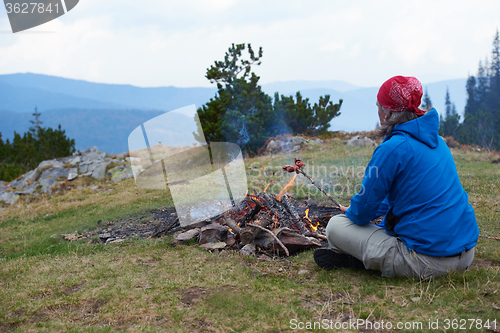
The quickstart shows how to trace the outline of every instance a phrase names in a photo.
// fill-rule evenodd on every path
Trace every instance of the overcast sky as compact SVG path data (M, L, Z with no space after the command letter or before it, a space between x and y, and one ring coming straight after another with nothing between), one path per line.
M31 72L105 83L130 84L143 87L162 86L194 87L211 85L205 77L206 69L216 60L222 60L225 52L232 43L251 43L254 48L262 45L264 52L262 63L255 71L261 78L261 83L295 80L342 80L361 86L377 86L393 75L409 75L419 77L423 83L468 76L476 73L479 61L490 55L494 36L500 25L500 0L464 1L335 1L305 1L289 0L285 1L193 0L172 1L158 0L81 0L74 9L58 19L21 33L12 34L5 9L0 10L0 74Z

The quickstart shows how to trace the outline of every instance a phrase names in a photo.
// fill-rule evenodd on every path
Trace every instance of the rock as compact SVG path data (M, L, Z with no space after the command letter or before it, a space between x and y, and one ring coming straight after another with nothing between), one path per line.
M239 252L245 255L254 256L256 252L256 248L254 244L252 243L246 245L241 248Z
M293 153L299 151L300 149L311 141L300 136L296 136L292 137L286 137L281 140L276 139L269 142L266 148L266 153L276 153L282 151Z
M81 157L79 156L75 156L71 158L67 163L73 165L75 165L81 162Z
M301 275L303 275L309 273L309 271L305 269L301 269L303 270L299 270L298 274Z
M64 165L64 163L55 159L52 160L44 161L39 164L37 168L40 169L48 167L53 168L62 168Z
M76 173L69 173L68 176L68 181L71 181L77 178L78 178L78 174Z
M125 165L120 165L116 167L109 170L108 173L111 177L111 181L116 182L126 179L135 177L133 172L132 167L129 163Z
M88 162L92 161L103 160L104 161L106 154L102 152L96 147L91 147L84 151L81 156L82 162Z
M21 176L22 177L18 179L13 181L9 184L9 187L16 188L22 188L26 186L29 182L31 182L35 181L35 177L37 176L36 168L35 170L32 170L25 174Z
M309 140L308 143L309 144L310 144L314 145L323 143L324 141L318 138L318 139L313 140Z
M83 235L79 235L76 231L75 233L67 234L61 234L61 238L63 238L65 240L71 241L75 241L79 239L85 238L85 236Z
M92 160L94 161L89 161L83 162L79 164L79 171L85 175L93 175L91 176L97 179L101 179L104 178L107 164L104 160Z
M57 182L56 181L54 178L46 178L41 180L40 181L38 185L42 186L41 187L41 192L44 193L51 193L53 188L59 187L62 183L65 183L63 181Z
M272 152L277 151L279 150L279 146L277 142L275 140L271 140L268 144L266 148L266 152Z
M102 163L96 162L92 171L92 177L96 179L100 179L104 178L106 173L106 169L107 163L105 162L100 162Z
M16 204L19 198L19 195L18 195L13 192L4 192L0 194L0 201L4 201L7 204L12 205Z
M51 169L47 169L42 172L38 180L42 180L47 178L51 178L55 180L59 179L57 178L62 178L67 179L68 176L70 172L70 169L64 168L49 168Z
M358 135L350 139L347 143L347 145L353 147L372 146L376 146L376 143L372 140L368 138L361 136Z
M291 144L293 145L302 144L306 143L306 139L302 137L298 136L296 136L291 138Z
M102 242L106 242L107 240L108 239L112 237L110 233L101 233L103 234L99 234L98 236L101 241Z
M123 153L118 154L114 157L117 159L122 159L126 158L127 152L123 152Z
M37 189L40 185L38 183L34 183L30 185L22 189L23 190L15 193L20 194L21 194L28 195L26 194L32 195Z

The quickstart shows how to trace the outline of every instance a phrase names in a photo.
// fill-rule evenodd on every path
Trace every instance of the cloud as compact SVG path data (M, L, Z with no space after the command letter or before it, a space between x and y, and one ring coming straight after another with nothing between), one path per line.
M316 1L308 3L301 1L272 1L256 0L252 2L231 0L141 1L124 0L107 2L95 0L84 0L69 13L34 30L56 32L51 34L0 35L0 59L4 73L33 72L110 83L128 83L141 86L211 86L204 76L208 67L216 60L220 60L231 43L252 43L253 47L264 46L263 64L254 70L262 77L261 82L304 79L315 80L327 80L342 79L360 85L376 85L393 73L405 73L415 75L434 72L449 76L462 77L475 70L479 60L489 54L494 33L499 21L496 14L500 11L500 2L487 0L481 5L446 0L436 1L388 1L382 6L374 1L346 2ZM5 17L0 17L0 25L7 29Z

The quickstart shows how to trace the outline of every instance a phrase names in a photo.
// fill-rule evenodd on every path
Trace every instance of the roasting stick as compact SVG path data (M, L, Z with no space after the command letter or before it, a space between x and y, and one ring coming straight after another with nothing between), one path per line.
M299 173L303 175L310 180L312 184L328 197L339 209L341 205L336 199L335 199L318 184L302 169L305 165L305 163L300 159L295 159L295 164L293 165L286 165L282 166L282 170L291 173L296 172L297 174Z
M322 192L339 208L340 208L341 204L335 199L318 184L304 171L303 172L302 168L298 168L300 169L296 170L310 180L312 184L316 187Z
M500 241L500 238L498 237L494 237L480 234L479 237L490 239L491 239L495 240Z

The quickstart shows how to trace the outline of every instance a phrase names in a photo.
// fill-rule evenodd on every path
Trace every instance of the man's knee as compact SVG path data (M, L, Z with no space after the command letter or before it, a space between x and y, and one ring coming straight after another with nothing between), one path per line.
M331 237L330 236L342 234L341 230L346 226L353 223L351 222L347 216L343 214L338 214L340 215L333 216L328 223L326 229L326 235L329 239Z

